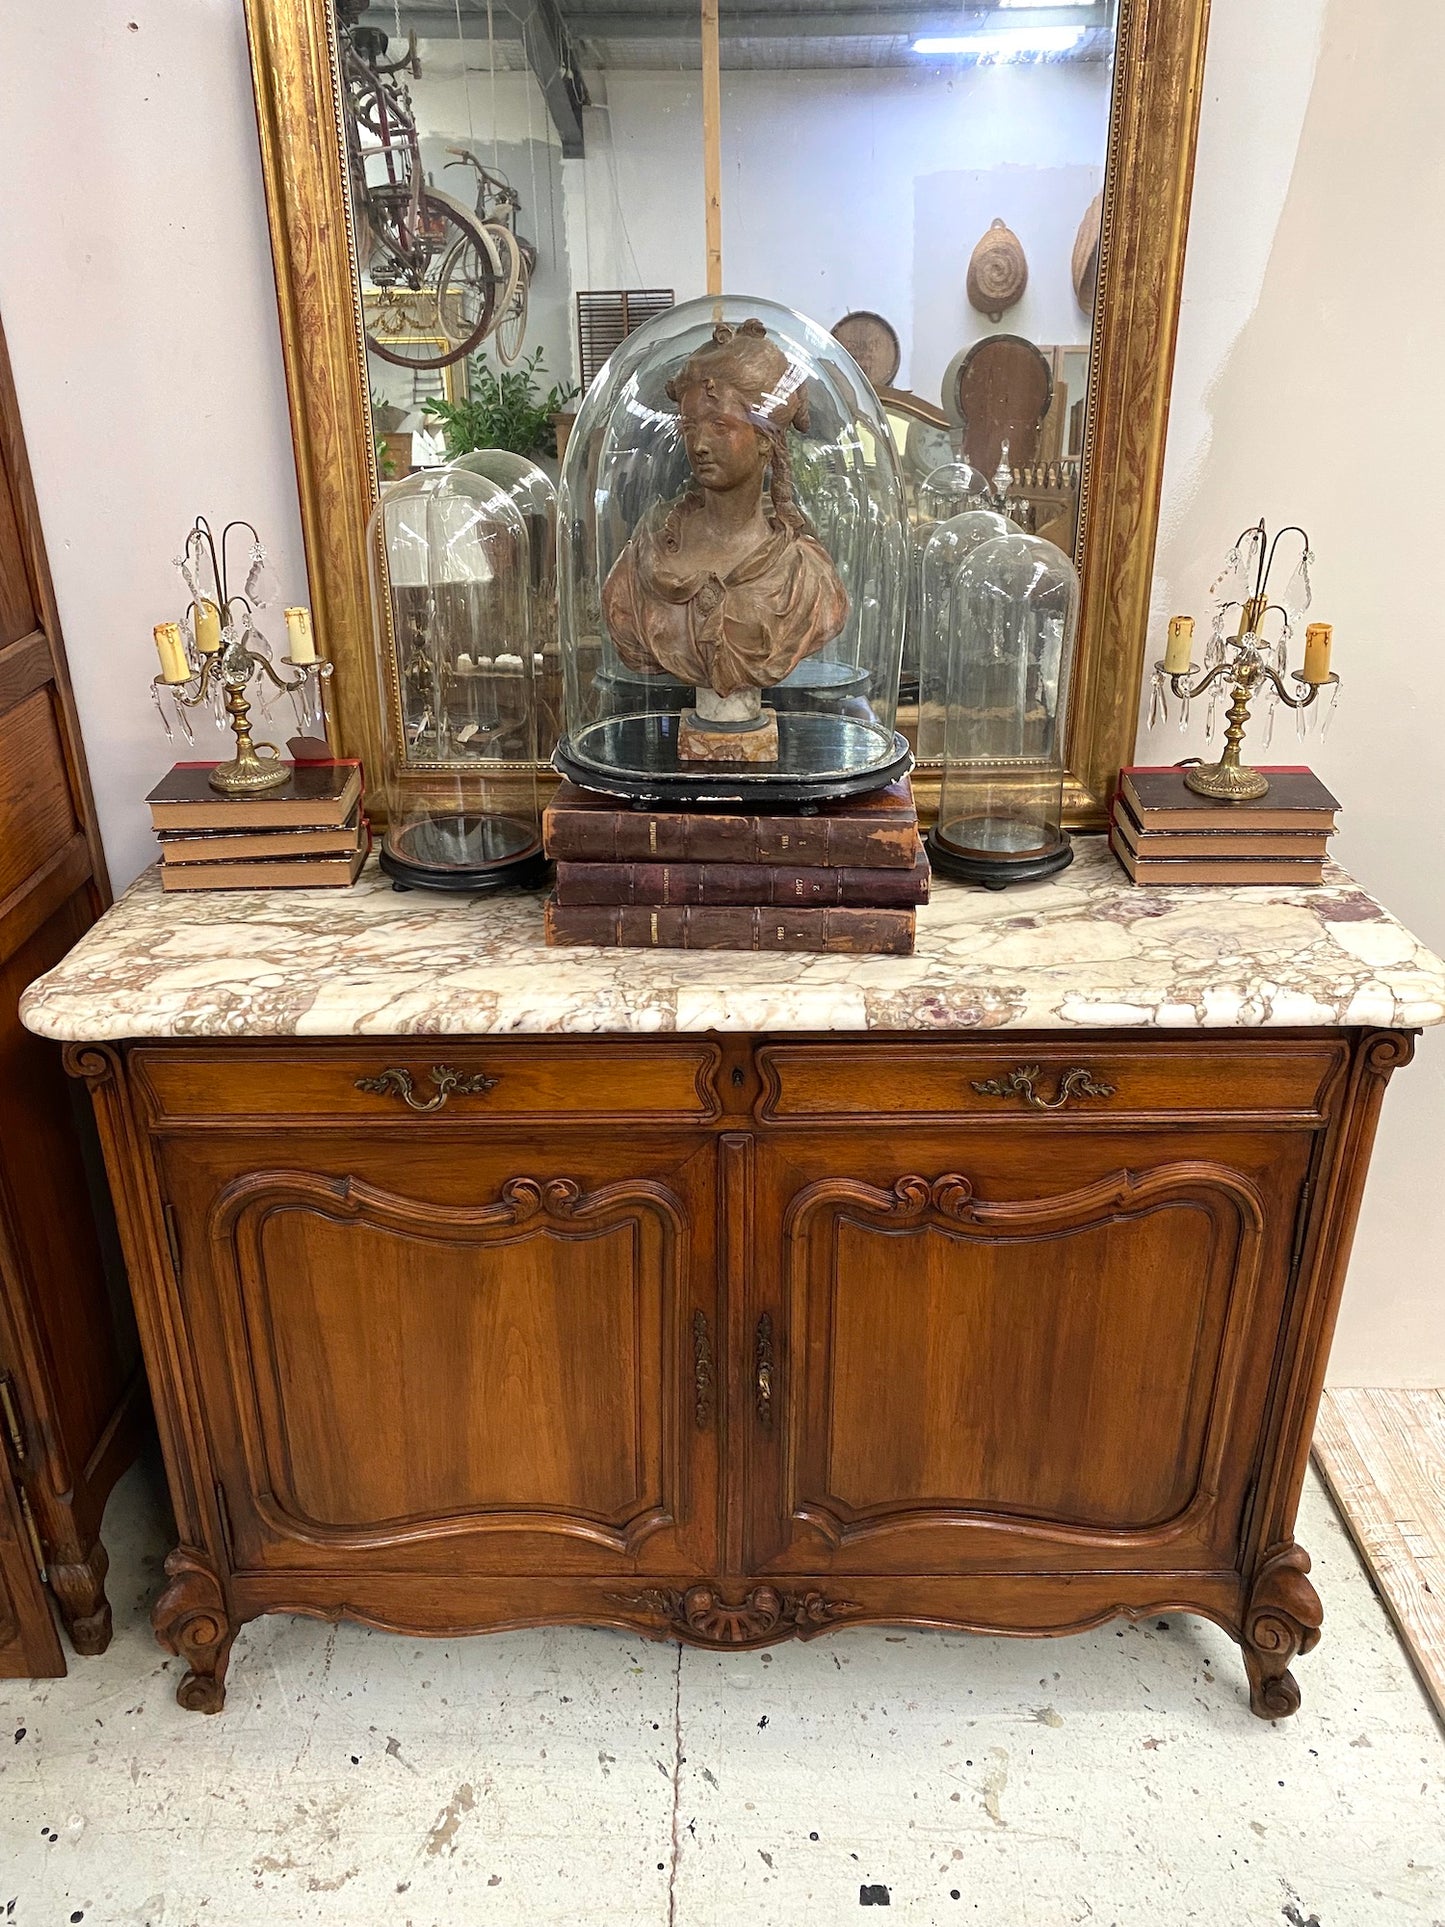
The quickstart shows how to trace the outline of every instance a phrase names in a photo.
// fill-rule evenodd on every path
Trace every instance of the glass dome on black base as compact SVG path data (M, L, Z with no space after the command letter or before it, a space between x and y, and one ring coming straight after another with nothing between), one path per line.
M949 577L946 604L925 637L927 646L943 658L937 679L945 689L943 775L937 823L925 840L930 861L939 872L996 889L1049 876L1070 865L1074 853L1062 820L1064 726L1079 601L1078 575L1068 557L1051 543L1017 532L996 535L963 553L954 568L941 548L932 580L936 594L942 576Z
M424 471L383 487L368 532L385 749L381 788L387 823L378 863L397 885L475 893L538 881L544 873L537 771L536 676L533 630L535 590L527 524L507 489L482 476L455 467Z
M757 299L718 296L678 306L627 338L587 394L569 440L560 489L560 617L568 728L552 760L562 775L593 791L648 803L806 805L882 789L912 767L910 747L894 727L907 591L906 525L899 461L881 405L847 352L825 329L784 307Z

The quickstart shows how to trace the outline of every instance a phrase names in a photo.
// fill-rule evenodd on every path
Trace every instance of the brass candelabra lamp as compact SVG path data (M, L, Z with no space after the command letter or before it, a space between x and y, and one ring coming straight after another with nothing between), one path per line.
M154 632L161 672L152 680L152 694L168 737L174 736L161 696L168 693L175 720L189 742L195 741L186 712L209 703L218 722L228 720L236 740L236 755L210 772L209 785L223 795L259 794L288 781L293 770L272 744L253 741L248 692L254 681L289 695L300 731L325 734L319 686L334 666L318 658L309 609L299 606L284 610L288 651L275 666L271 644L259 628L258 615L274 601L276 589L264 549L252 524L242 521L229 522L216 539L205 516L198 516L175 563L190 597L183 621L157 624ZM233 536L242 530L251 536L244 590L232 592L228 552Z
M1271 739L1277 702L1296 714L1298 731L1303 737L1307 716L1327 688L1330 694L1320 733L1326 731L1341 680L1331 671L1332 627L1320 622L1307 627L1303 666L1290 674L1287 660L1296 625L1311 603L1313 552L1306 532L1294 525L1278 532L1271 542L1263 521L1241 534L1212 590L1215 612L1202 668L1193 663L1194 617L1180 615L1171 620L1165 657L1154 665L1150 724L1168 717L1167 687L1180 702L1180 728L1188 728L1191 703L1209 692L1206 739L1213 739L1219 701L1229 692L1223 751L1218 760L1186 769L1185 784L1198 794L1226 801L1251 801L1269 792L1268 777L1241 761L1241 748L1253 705L1262 697L1267 705L1265 748ZM1302 549L1295 571L1277 600L1271 598L1270 582L1283 540L1297 536Z

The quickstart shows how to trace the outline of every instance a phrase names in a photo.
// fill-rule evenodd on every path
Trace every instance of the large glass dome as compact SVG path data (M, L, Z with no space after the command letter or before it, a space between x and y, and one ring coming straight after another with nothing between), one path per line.
M910 751L894 727L907 591L907 534L899 460L881 404L846 350L825 329L786 308L763 300L719 296L680 305L628 337L588 391L569 440L561 478L559 596L567 729L555 760L560 771L587 788L640 799L703 802L755 798L799 803L879 789L909 769Z
M369 524L368 545L385 752L381 785L387 826L379 861L396 883L473 892L536 879L543 869L537 773L533 566L527 525L510 492L481 475L450 467L424 471L384 486Z
M936 869L995 888L1048 876L1073 860L1062 818L1064 732L1079 604L1079 579L1071 559L1050 542L1014 531L995 535L975 546L949 545L941 530L930 545L944 618L928 638L945 658L944 770L937 823L926 842ZM957 531L968 515L945 527Z

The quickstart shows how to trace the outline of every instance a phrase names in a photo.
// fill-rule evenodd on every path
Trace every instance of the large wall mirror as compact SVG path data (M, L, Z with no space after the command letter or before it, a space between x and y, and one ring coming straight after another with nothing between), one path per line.
M1074 553L1084 578L1084 611L1070 728L1070 822L1099 824L1114 775L1133 745L1208 0L1085 0L1080 4L920 4L918 0L720 0L722 276L728 290L780 300L840 333L887 404L920 527L975 476L1006 494L1013 519ZM380 716L365 589L365 524L381 481L479 444L510 445L553 464L579 394L623 335L663 307L705 293L703 0L247 0L313 603L336 669L334 725L344 750L377 761ZM925 809L935 747L912 646L905 648L905 722L915 737Z

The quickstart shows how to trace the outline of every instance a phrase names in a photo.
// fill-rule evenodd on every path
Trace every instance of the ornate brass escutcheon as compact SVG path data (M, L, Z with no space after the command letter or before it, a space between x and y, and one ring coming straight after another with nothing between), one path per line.
M1050 1111L1063 1109L1073 1097L1107 1097L1115 1094L1115 1087L1103 1082L1084 1066L1071 1068L1061 1074L1055 1095L1050 1100L1042 1097L1034 1087L1041 1068L1038 1064L1015 1067L1005 1078L972 1080L971 1087L976 1094L1007 1099L1018 1095L1031 1108Z
M712 1350L706 1315L700 1309L694 1312L693 1327L693 1353L695 1408L695 1420L698 1430L706 1430L712 1417L715 1375Z
M764 1428L771 1429L773 1414L772 1404L776 1363L773 1338L773 1324L770 1314L764 1312L758 1320L755 1337L755 1387L757 1416Z
M356 1089L380 1095L398 1095L412 1111L432 1113L442 1109L451 1095L484 1094L493 1088L499 1080L483 1073L464 1073L451 1067L439 1065L431 1068L430 1075L435 1088L431 1098L423 1099L417 1095L411 1072L404 1068L388 1068L376 1076L359 1078L355 1082Z

